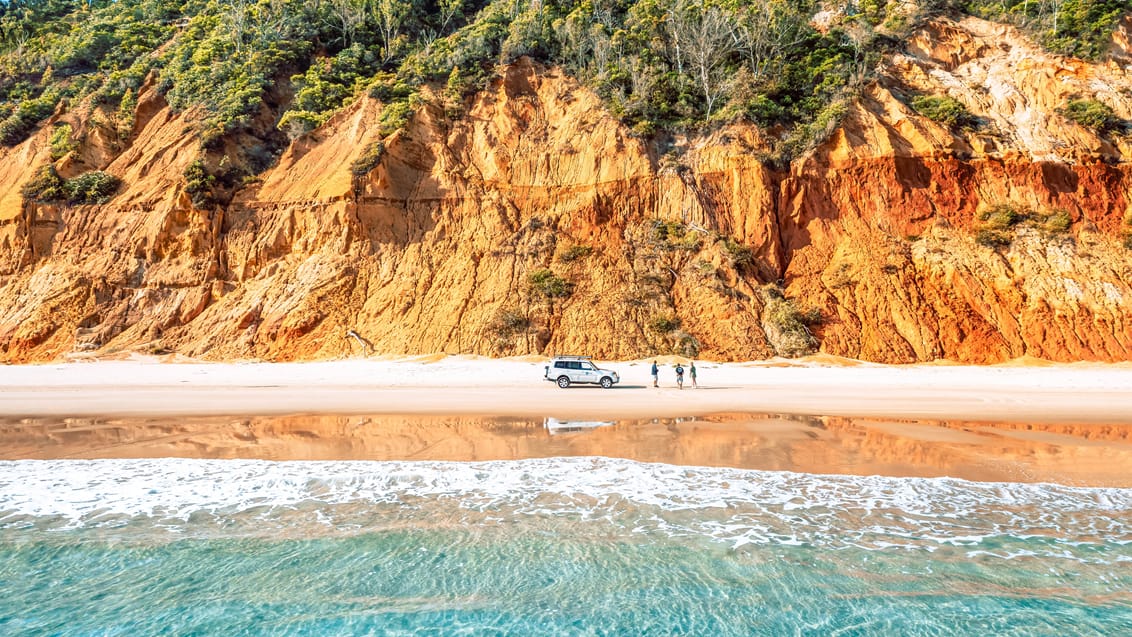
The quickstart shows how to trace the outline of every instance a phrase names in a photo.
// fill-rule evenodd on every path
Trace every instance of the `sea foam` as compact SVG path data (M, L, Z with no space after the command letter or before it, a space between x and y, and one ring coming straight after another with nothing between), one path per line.
M979 555L1017 555L1010 542L1026 542L1026 551L1085 560L1127 559L1132 550L1132 489L1080 488L1048 484L984 483L945 478L909 478L840 476L665 465L595 457L468 463L444 462L288 462L171 459L0 461L0 529L9 534L24 529L74 529L150 525L178 533L269 535L280 533L356 533L408 527L528 523L537 529L538 520L568 517L582 522L613 525L637 533L700 537L736 548L751 544L809 545L887 550L956 548L982 551ZM1118 549L1115 553L1065 549L1099 545Z

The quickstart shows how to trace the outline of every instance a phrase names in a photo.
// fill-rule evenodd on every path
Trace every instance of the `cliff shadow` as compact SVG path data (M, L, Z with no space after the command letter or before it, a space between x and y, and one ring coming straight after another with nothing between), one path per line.
M1072 194L1078 191L1080 180L1073 168L1066 164L1054 162L1040 162L1037 166L1040 176L1040 182L1052 195L1065 194Z

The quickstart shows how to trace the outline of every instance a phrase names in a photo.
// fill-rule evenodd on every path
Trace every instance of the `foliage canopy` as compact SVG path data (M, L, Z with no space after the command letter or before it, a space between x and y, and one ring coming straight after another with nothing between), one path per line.
M292 138L319 126L336 110L363 91L404 106L423 82L447 83L445 98L457 113L463 96L490 77L494 66L524 56L563 67L595 89L614 113L641 135L739 118L795 132L784 150L795 153L838 122L846 95L872 70L883 48L900 45L891 35L933 12L965 12L1019 24L1053 51L1092 58L1100 57L1117 20L1128 9L1127 0L924 0L915 15L895 0L769 0L755 3L738 0L164 0L11 0L0 3L0 145L21 142L64 99L71 103L88 96L111 107L133 99L150 71L158 71L158 87L176 109L201 109L202 141L207 148L220 135L246 128L266 113ZM813 18L821 10L843 16L829 28L818 31ZM389 117L388 129L404 124L404 117ZM403 115L406 108L390 105L390 115Z

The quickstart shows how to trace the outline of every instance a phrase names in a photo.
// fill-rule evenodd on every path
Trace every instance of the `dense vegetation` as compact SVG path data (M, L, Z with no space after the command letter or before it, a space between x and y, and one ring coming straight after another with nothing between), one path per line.
M70 179L63 179L56 171L53 165L48 164L40 168L33 179L21 188L24 199L48 203L64 202L74 204L105 203L121 185L117 177L101 171L86 172Z
M978 218L981 223L976 226L975 239L977 243L992 248L1009 246L1013 241L1016 228L1020 226L1026 226L1039 231L1048 237L1062 235L1068 232L1072 224L1072 217L1067 210L1060 208L1037 210L1025 206L1008 203L1001 203L992 206L979 214Z
M977 120L966 108L962 103L950 97L942 96L932 96L920 95L913 98L911 103L914 109L922 115L951 128L974 128L977 124Z
M906 4L888 0L772 0L754 3L737 0L15 0L0 3L0 144L12 145L26 138L58 105L90 96L127 119L137 92L150 71L158 71L158 88L176 109L200 108L202 148L216 148L225 134L248 129L265 114L283 135L302 136L364 90L392 104L382 125L389 133L405 123L421 84L436 83L450 113L459 114L463 97L489 77L495 65L528 55L542 62L559 64L595 89L613 111L641 135L741 118L781 131L784 153L794 153L835 125L855 84L867 76L883 48L899 46L899 36L929 13L963 11L1020 24L1055 51L1097 58L1128 0L924 0L912 14ZM839 9L828 28L818 31L811 19L820 10Z
M1060 113L1069 119L1098 133L1103 134L1110 132L1124 125L1123 121L1117 117L1111 107L1094 99L1072 99L1059 109Z

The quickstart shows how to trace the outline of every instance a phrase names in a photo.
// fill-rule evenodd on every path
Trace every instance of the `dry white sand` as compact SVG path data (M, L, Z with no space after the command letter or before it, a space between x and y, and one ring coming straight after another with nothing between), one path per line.
M652 388L648 360L601 364L621 373L622 383L607 391L594 386L576 386L563 390L542 379L545 361L432 356L301 363L194 363L140 359L0 367L0 415L8 417L85 416L262 415L306 413L371 414L449 414L613 419L745 412L922 419L1031 422L1132 423L1132 366L1125 364L1017 364L997 366L920 365L886 366L827 358L749 363L698 363L700 389L676 389L672 357L661 359L661 389Z

